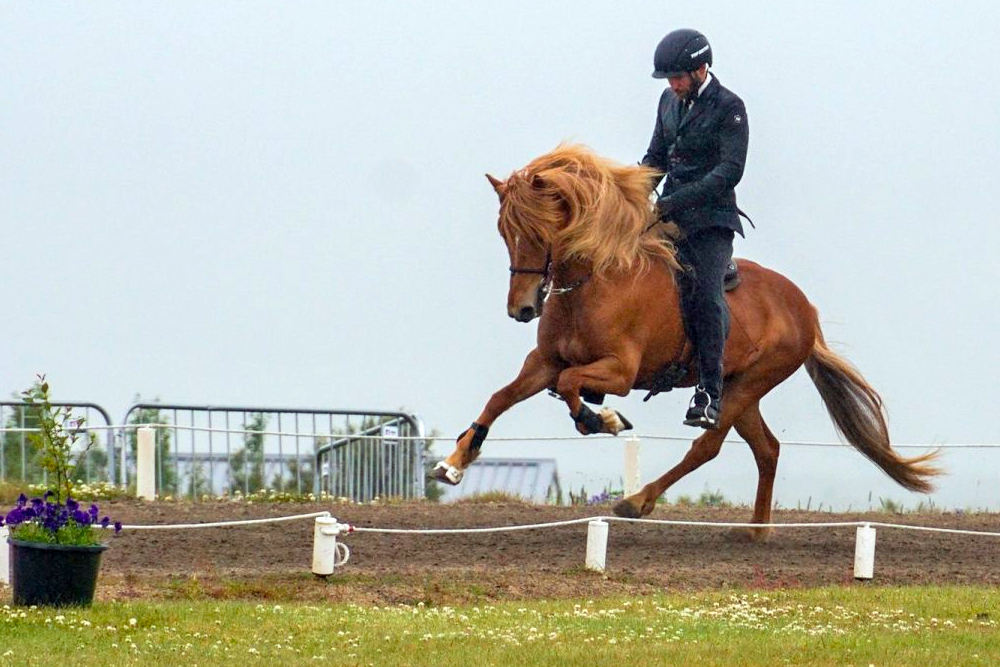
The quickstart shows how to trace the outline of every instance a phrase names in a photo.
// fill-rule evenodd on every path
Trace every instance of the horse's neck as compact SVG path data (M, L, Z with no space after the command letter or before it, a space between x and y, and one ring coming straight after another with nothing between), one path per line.
M667 302L676 298L677 286L674 273L665 262L653 260L646 271L622 273L609 272L599 277L594 274L590 265L584 262L554 263L552 279L552 288L558 290L575 284L579 286L561 296L565 307L570 309L579 308L593 308L596 301L629 301L632 294L636 295L643 301L653 300Z

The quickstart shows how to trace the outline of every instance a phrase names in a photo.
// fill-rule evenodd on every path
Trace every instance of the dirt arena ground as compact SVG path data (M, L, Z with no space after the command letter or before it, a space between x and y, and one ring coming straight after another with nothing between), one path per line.
M493 534L416 536L355 533L345 539L351 550L350 562L325 581L310 574L313 521L302 520L261 526L161 531L122 531L105 554L97 595L102 600L145 598L218 598L349 601L380 604L425 602L441 604L516 599L595 596L609 594L640 595L662 590L799 587L823 585L863 585L852 580L855 528L779 529L765 543L751 543L724 529L611 523L606 574L600 575L583 569L587 525ZM422 503L375 505L320 504L166 503L119 502L104 503L104 509L125 524L173 524L284 516L328 509L338 520L360 527L405 528L488 527L564 520L611 513L609 506L555 507L488 503L445 505ZM878 529L874 584L1000 584L1000 538ZM1000 532L1000 514L840 514L778 511L775 522L876 521ZM689 508L662 506L650 518L740 522L749 519L748 508Z

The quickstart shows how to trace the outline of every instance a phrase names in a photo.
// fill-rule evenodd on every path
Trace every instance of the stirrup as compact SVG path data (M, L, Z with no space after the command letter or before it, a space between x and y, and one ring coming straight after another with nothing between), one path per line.
M698 386L694 395L691 400L683 423L688 426L701 427L701 428L713 430L718 428L719 419L721 411L721 405L719 399L713 399L711 395L702 387ZM704 405L699 404L699 398L703 396L707 400ZM714 417L710 412L714 412Z
M703 396L707 399L704 405L705 407L710 406L713 400L706 388L701 385L695 387L695 392L689 403L688 410L691 410L697 407L702 407L704 406L698 405L698 397Z

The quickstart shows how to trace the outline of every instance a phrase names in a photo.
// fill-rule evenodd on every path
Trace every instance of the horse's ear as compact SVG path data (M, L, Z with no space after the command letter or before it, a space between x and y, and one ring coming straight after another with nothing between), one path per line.
M502 201L506 193L506 186L505 182L500 180L488 173L487 172L486 176L488 180L498 195L501 201Z

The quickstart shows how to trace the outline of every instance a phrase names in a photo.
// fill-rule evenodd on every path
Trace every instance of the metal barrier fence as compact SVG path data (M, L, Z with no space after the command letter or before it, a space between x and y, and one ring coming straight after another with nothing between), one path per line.
M135 473L136 427L147 424L156 428L156 483L158 495L194 496L241 492L246 495L266 488L300 494L321 491L363 502L376 497L422 498L424 494L424 427L418 417L399 412L230 406L226 407L145 403L131 405L120 425L113 425L106 410L93 403L53 403L53 407L66 407L84 418L82 445L95 442L80 468L84 482L109 481L126 486ZM36 483L45 482L27 433L34 430L29 411L23 402L0 402L0 481L14 480ZM92 413L102 417L103 424L92 423Z
M392 495L407 498L423 498L424 483L423 440L408 440L405 447L373 444L363 434L395 427L417 438L424 438L423 424L417 417L399 412L229 406L225 407L147 403L132 405L122 423L129 425L145 424L157 427L157 487L161 494L189 495L194 497L207 493L215 495L223 492L248 494L265 488L298 493L327 491L359 501L369 500L383 490L391 488ZM122 447L122 470L134 475L135 431L127 428L123 436L128 444ZM323 480L354 480L351 484L328 483ZM394 480L390 488L383 480ZM359 450L358 443L369 445Z
M425 485L425 470L423 462L424 435L422 423L409 415L399 414L393 418L361 430L357 433L334 439L316 449L316 484L314 492L318 497L322 491L337 497L347 497L360 502L367 502L377 497L423 498Z
M47 481L45 472L39 468L32 454L29 436L35 425L29 407L22 401L0 401L0 481L15 480L31 483L43 483ZM95 481L114 480L114 446L115 430L108 412L98 404L82 402L53 402L52 407L69 409L75 415L84 419L83 427L77 430L83 436L78 446L89 449L77 470L88 484ZM98 417L100 422L94 423Z

